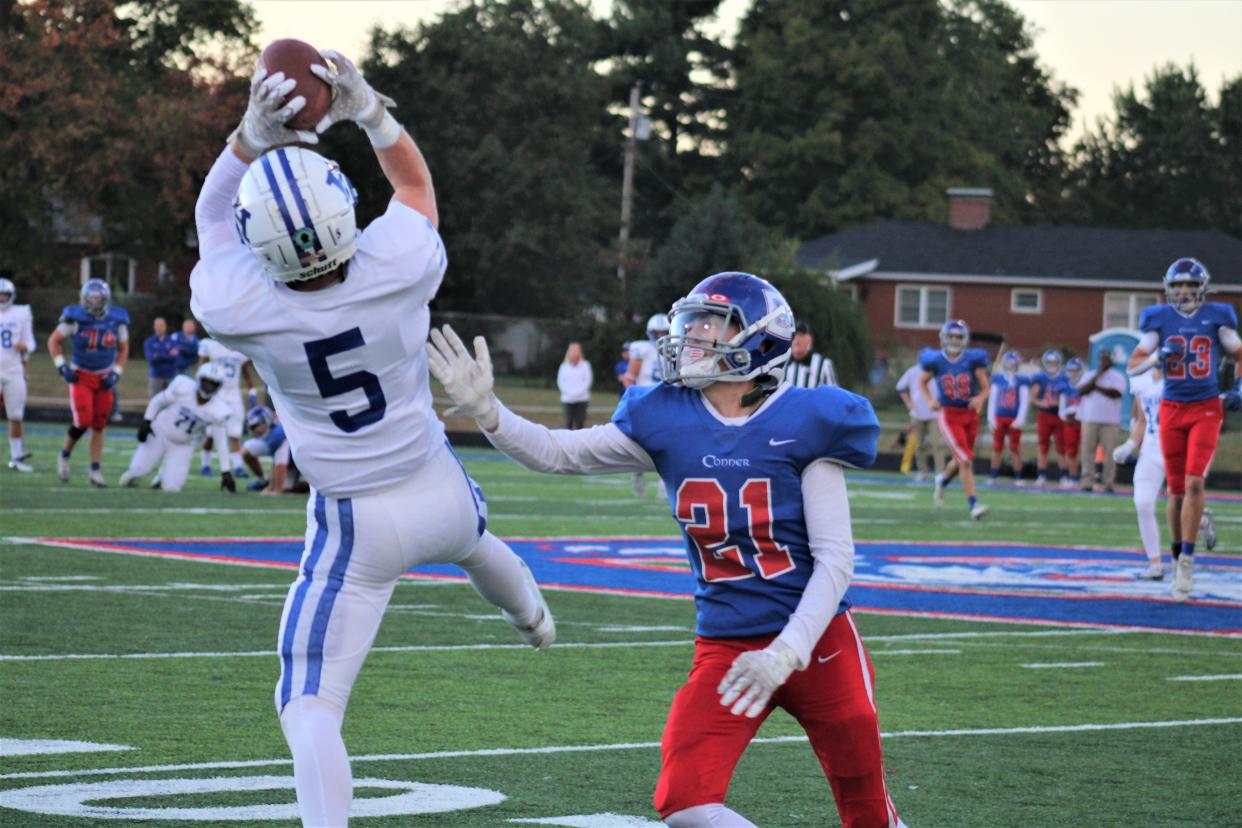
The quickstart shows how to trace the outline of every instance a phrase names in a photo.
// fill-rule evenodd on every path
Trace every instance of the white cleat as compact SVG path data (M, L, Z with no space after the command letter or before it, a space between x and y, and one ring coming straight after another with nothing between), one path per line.
M1214 549L1217 543L1217 535L1216 528L1212 512L1210 508L1205 508L1201 518L1199 531L1203 539L1206 550L1210 551Z
M642 474L635 474L633 478L632 493L637 498L642 498L645 496L646 488L645 480Z
M13 459L8 462L8 468L23 473L30 473L34 471L33 467L17 459Z
M1039 474L1034 482L1034 485L1042 487L1047 485L1046 474Z
M970 516L972 520L979 520L990 511L989 507L981 503L977 503L970 511Z
M942 475L937 475L934 480L933 497L933 505L938 507L944 505L944 496L945 484Z
M1164 569L1162 565L1158 563L1152 563L1135 575L1135 579L1158 581L1163 580L1164 576Z
M1068 477L1062 477L1059 482L1059 487L1063 489L1071 489L1075 487L1075 485L1072 479Z
M1192 586L1194 561L1193 556L1184 554L1175 561L1173 569L1172 596L1174 600L1179 602L1186 601L1189 597Z
M57 476L62 483L69 483L70 475L70 466L69 459L62 456L58 456L57 461Z
M118 485L121 487L129 487L134 485L135 479L129 475L128 471L121 475L118 481Z
M555 622L544 597L527 565L519 559L525 577L538 602L537 620L531 625L522 625L508 611L502 610L501 614L504 620L516 629L530 646L538 650L546 650L552 645L556 638Z
M103 476L101 471L95 470L90 472L89 481L92 485L98 488L107 488L108 486Z

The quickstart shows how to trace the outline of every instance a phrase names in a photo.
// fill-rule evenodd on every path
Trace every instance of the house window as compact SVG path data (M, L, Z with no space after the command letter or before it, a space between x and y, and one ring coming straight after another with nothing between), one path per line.
M1159 303L1163 300L1157 294L1143 293L1106 292L1104 296L1103 329L1120 328L1137 329L1140 315L1143 309Z
M1036 288L1016 288L1011 291L1011 312L1017 314L1041 314L1043 301L1042 289Z
M941 327L949 318L950 292L948 287L904 285L899 285L896 292L895 325L900 328L915 328L932 329Z

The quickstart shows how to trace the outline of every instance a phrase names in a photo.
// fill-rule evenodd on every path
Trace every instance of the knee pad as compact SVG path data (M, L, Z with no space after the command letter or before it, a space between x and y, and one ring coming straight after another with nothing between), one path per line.
M87 429L74 426L70 426L68 429L68 436L75 441L81 438L86 433Z

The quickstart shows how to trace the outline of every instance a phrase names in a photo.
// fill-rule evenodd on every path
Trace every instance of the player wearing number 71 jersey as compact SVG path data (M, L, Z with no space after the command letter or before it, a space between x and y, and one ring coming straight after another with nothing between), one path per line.
M208 174L195 209L201 259L191 275L193 313L217 341L250 357L275 401L297 466L313 488L307 506L306 543L298 577L289 590L277 640L281 669L274 695L282 729L292 752L297 800L305 825L345 826L352 797L351 771L340 731L350 693L398 579L409 567L424 563L455 563L464 569L472 584L533 647L546 648L556 636L552 617L523 561L486 529L486 505L448 443L432 408L425 349L431 301L446 270L446 254L436 229L437 209L430 173L416 145L348 59L329 51L335 72L316 66L334 90L332 106L319 128L347 119L363 125L394 194L385 213L358 233L354 212L356 193L337 164L311 151L282 145L316 142L316 134L290 130L285 123L306 104L300 96L286 101L295 81L258 69L243 122Z
M1236 379L1222 406L1217 376L1223 352L1231 355L1236 362L1242 361L1242 347L1236 311L1230 304L1204 302L1210 279L1207 269L1194 258L1178 258L1163 276L1167 303L1143 309L1139 323L1142 336L1127 365L1129 374L1137 376L1163 361L1164 391L1159 413L1160 442L1165 462L1169 497L1168 514L1172 536L1181 540L1174 564L1172 593L1175 600L1187 600L1192 584L1194 550L1205 505L1204 477L1218 441L1225 406L1234 411L1242 407L1242 379Z
M493 444L527 467L544 472L574 474L656 471L666 484L672 511L684 534L688 558L696 578L697 638L689 678L674 698L663 737L661 770L653 804L668 825L683 828L753 825L723 803L734 768L764 719L778 706L792 714L804 728L833 791L842 823L853 828L901 826L885 786L871 665L844 598L853 568L853 547L843 466L869 466L875 459L878 423L868 400L835 387L803 388L780 384L794 332L793 314L778 290L750 273L721 273L703 280L671 308L671 332L659 341L663 383L627 389L610 423L579 431L549 430L504 408L495 397L485 341L478 337L473 358L450 328L432 332L430 368L462 410L472 414Z

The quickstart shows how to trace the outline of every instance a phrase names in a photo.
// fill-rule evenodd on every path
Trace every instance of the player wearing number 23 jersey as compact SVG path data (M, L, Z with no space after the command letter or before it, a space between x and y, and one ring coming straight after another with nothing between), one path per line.
M585 474L656 471L666 486L696 580L697 633L694 662L687 681L674 698L662 739L662 765L653 802L667 825L680 828L717 825L745 828L754 824L724 804L733 769L764 719L778 706L792 714L804 728L834 794L841 822L853 828L901 827L885 785L873 690L874 674L844 597L853 568L853 546L843 467L867 467L875 460L879 425L868 400L836 387L801 388L781 383L794 331L792 312L776 288L750 273L721 273L703 280L672 307L670 333L658 342L664 382L651 388L628 388L609 423L578 431L550 430L504 408L493 395L485 341L476 338L473 358L450 328L432 332L431 369L460 407L475 417L493 444L529 468L550 473Z

